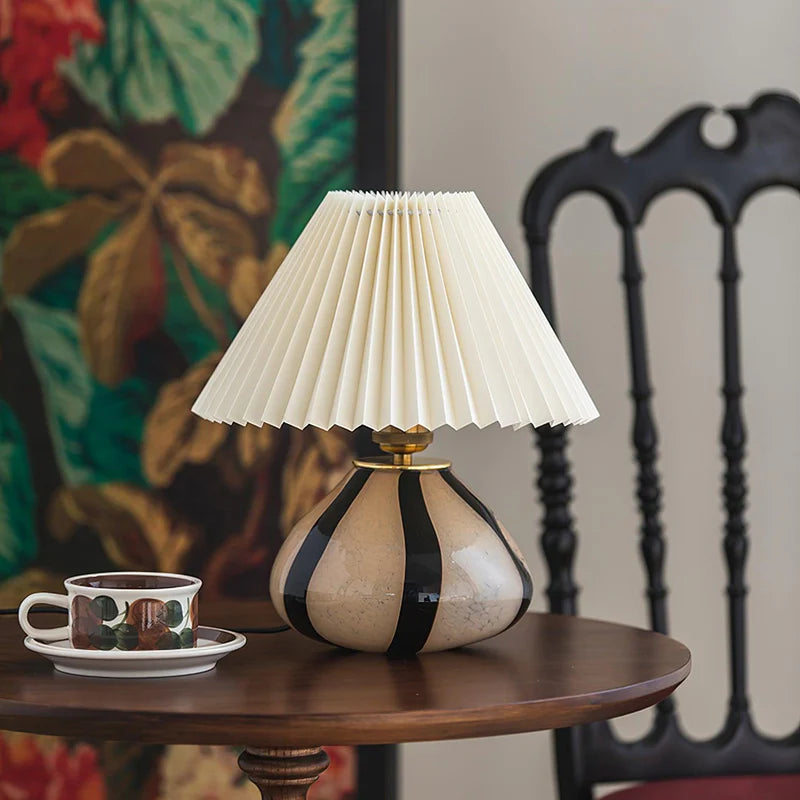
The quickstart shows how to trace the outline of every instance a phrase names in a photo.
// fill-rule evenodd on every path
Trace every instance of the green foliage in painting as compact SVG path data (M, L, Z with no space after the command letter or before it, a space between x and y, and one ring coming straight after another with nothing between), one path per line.
M0 154L0 240L5 239L16 222L31 214L59 206L68 200L70 196L67 192L50 188L46 186L39 174L29 166L23 163L15 156L8 154Z
M294 78L300 63L298 47L288 48L283 45L288 40L296 39L301 40L313 30L318 20L313 14L313 0L265 0L261 18L261 30L262 48L253 71L266 82L283 90L287 89Z
M30 297L47 308L73 311L76 304L85 269L85 263L79 258L70 261L57 272L47 278L38 286L30 292Z
M275 126L275 133L281 152L284 167L278 182L278 203L272 226L273 238L292 244L328 190L352 186L354 182L355 102L355 6L347 0L330 0L314 4L320 21L300 46L301 65Z
M238 507L267 456L289 459L275 469L293 470L316 488L297 492L310 503L331 465L312 440L306 457L301 448L278 450L269 434L237 431L228 442L215 426L202 424L189 413L190 404L288 249L327 191L353 185L355 133L355 3L344 0L99 0L93 35L75 39L73 53L59 59L57 80L72 84L69 100L85 116L84 100L102 111L109 125L88 117L86 127L54 127L38 155L0 154L0 239L3 243L5 308L21 329L23 349L3 354L4 377L32 367L44 416L35 423L53 445L40 456L56 459L45 474L59 473L56 495L46 482L19 496L21 502L39 492L37 518L49 569L60 569L48 536L55 536L53 508L61 509L61 531L82 529L100 536L113 565L123 569L142 555L106 535L106 507L132 522L123 539L150 534L159 544L147 557L175 568L188 551L161 546L173 530L185 531L184 509L210 487L221 495L205 512L231 508L210 521L199 564L225 545L224 538L249 535ZM227 141L228 121L213 129L221 114L234 114L246 78L248 91L265 104L264 129L253 129L253 137L269 138L271 125L277 150L249 149L248 140ZM215 581L227 586L226 575L242 569L239 558L221 556ZM14 520L15 548L24 553L31 527ZM302 509L287 492L281 526ZM156 506L164 519L156 535L149 515ZM143 148L139 134L146 129L155 137ZM176 141L176 119L190 136ZM150 124L124 128L125 121ZM125 487L113 493L97 487Z
M202 323L195 308L189 300L175 269L174 256L169 248L164 248L163 257L165 268L166 288L166 306L162 325L164 330L181 351L189 363L196 363L220 347L220 343L210 329ZM188 268L204 305L226 331L231 339L235 333L235 319L224 290L217 284L207 278L193 265L189 263Z
M17 573L36 557L37 539L35 531L35 497L24 433L9 406L0 399L0 578L6 578Z
M140 122L160 122L175 116L190 134L206 133L219 115L234 98L244 77L258 55L259 39L257 21L260 0L101 0L98 6L107 26L104 42L97 44L82 42L76 47L74 56L62 65L61 72L111 122L119 126L127 117Z
M93 476L85 461L82 443L82 436L88 417L93 383L80 349L76 315L68 311L51 309L23 296L8 299L9 307L22 330L32 362L42 389L48 424L59 466L66 483L73 485L89 482Z
M113 390L94 381L87 424L83 431L83 444L86 461L100 482L122 482L137 485L144 485L140 457L140 451L144 420L152 405L158 390L157 384L151 379L139 376L127 378Z
M8 306L21 328L42 392L48 427L64 483L69 486L98 482L122 481L138 485L144 483L139 454L144 420L154 401L158 386L144 377L130 377L112 391L100 384L91 376L80 346L77 318L73 312L47 306L23 296L8 298Z
M200 574L211 595L261 596L280 540L349 467L353 448L346 432L220 426L191 415L191 404L326 191L354 183L356 112L356 1L340 0L11 0L0 68L0 124L21 133L4 139L0 162L0 312L0 427L0 589L8 606L34 590L55 590L65 575L80 571L145 569ZM204 769L186 769L187 750L107 742L94 747L95 762L76 794L138 800L145 796L190 797L209 791L208 752L191 754ZM194 614L176 602L158 603L162 615L150 629L140 623L154 615L97 597L87 638L96 649L189 648L195 645ZM60 790L69 770L48 743L8 787L15 797ZM244 791L234 757L228 754L229 776L214 785L225 798ZM345 789L321 792L341 800L352 796L352 777ZM11 750L0 734L0 764Z

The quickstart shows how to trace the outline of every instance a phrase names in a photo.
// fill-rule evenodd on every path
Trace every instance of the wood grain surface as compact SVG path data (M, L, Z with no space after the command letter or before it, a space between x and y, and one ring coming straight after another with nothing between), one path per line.
M314 642L291 631L278 634L251 634L245 647L222 660L213 672L180 678L131 680L82 678L54 672L49 662L23 648L23 635L14 618L0 618L0 728L38 733L146 742L236 744L265 747L315 747L321 744L369 744L463 738L549 729L620 716L652 705L670 694L690 673L690 654L682 644L658 634L619 625L568 616L528 614L512 629L495 638L466 648L401 660L340 650ZM263 603L201 603L200 622L235 628L277 624L274 611Z

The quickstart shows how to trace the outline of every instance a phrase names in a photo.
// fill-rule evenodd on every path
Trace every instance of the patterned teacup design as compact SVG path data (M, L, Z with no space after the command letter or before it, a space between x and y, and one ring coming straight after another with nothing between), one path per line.
M72 646L79 649L132 651L181 649L196 646L200 579L189 576L163 573L120 572L78 576L65 580L66 595L36 593L27 597L19 607L20 625L27 634L40 641L54 641L69 638ZM60 628L42 629L33 627L28 620L29 609L35 604L55 605L69 609L69 625Z

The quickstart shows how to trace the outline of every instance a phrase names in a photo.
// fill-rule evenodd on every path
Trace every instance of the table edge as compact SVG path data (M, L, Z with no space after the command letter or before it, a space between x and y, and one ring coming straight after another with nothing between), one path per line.
M0 728L37 734L158 744L200 744L274 746L298 746L380 744L458 739L549 730L618 717L653 706L671 694L690 675L691 654L684 645L686 661L673 671L643 683L563 698L558 697L481 707L477 709L432 710L344 715L299 714L295 717L280 715L226 716L222 714L205 715L174 713L167 720L150 712L126 712L124 724L113 712L49 706L0 699ZM162 733L164 727L178 727L185 716L187 735Z

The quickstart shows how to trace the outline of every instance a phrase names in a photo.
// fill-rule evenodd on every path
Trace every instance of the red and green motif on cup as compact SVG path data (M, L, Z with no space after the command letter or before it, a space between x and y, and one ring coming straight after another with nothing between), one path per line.
M89 650L130 652L156 650L175 650L194 647L197 643L198 610L197 599L202 581L197 577L168 573L128 572L113 572L75 576L64 580L66 594L39 592L31 594L21 602L18 615L20 624L27 635L40 642L54 642L68 639L72 647ZM31 608L37 604L69 609L68 625L54 628L39 628L31 624L28 617Z
M166 601L146 597L122 602L109 595L88 596L77 594L73 595L70 608L72 646L79 649L136 651L143 650L172 650L196 646L198 617L197 612L197 593L189 600L170 599Z

